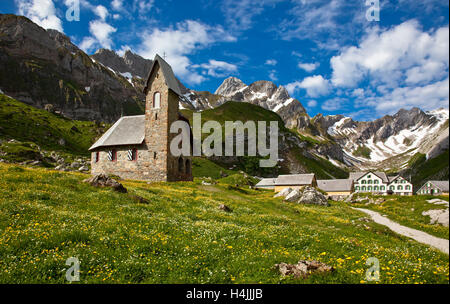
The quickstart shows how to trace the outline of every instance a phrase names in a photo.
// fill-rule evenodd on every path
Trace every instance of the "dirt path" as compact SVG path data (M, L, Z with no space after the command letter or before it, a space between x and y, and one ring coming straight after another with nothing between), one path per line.
M367 214L371 217L373 221L379 224L386 226L395 232L399 234L413 239L421 243L434 247L447 254L449 254L449 240L444 239L436 237L422 231L403 226L383 216L377 212L365 209L359 208L352 208L358 210Z

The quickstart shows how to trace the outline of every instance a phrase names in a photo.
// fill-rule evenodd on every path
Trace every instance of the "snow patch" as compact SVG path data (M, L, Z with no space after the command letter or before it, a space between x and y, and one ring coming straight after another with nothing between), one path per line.
M272 109L273 112L276 112L282 108L287 106L295 100L292 98L291 98L289 99L283 103L278 104L275 108Z

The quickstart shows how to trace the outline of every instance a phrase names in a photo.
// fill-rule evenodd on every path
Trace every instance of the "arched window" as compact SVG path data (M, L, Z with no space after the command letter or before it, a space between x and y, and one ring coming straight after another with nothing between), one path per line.
M368 180L368 184L372 184L372 180Z
M366 187L364 186L362 186L362 191L366 191Z
M374 190L377 191L379 190L379 187L378 186L374 186Z
M367 181L363 180L362 179L361 184L366 184L366 182Z
M190 160L186 160L185 166L185 170L186 174L189 174L187 175L191 174L191 165Z
M385 190L385 186L382 186L381 185L380 190L384 191Z
M184 173L184 163L182 158L180 157L178 160L178 171L182 173L183 171Z
M403 190L403 186L399 185L397 188L397 190Z
M411 186L409 185L408 185L404 188L407 190L411 190Z
M155 109L159 109L161 105L161 94L159 92L155 92L153 100L153 108Z
M395 190L395 186L390 186L390 190Z
M357 185L355 188L356 191L359 191L360 189L359 185L358 187Z
M374 183L375 184L379 184L379 180L375 180Z
M368 191L372 191L372 186L368 186Z

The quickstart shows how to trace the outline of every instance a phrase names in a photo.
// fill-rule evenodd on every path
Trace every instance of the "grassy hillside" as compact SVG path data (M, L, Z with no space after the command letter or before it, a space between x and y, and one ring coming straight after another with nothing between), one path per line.
M241 121L244 123L248 121L266 121L268 127L271 121L278 121L280 133L291 134L298 137L307 143L308 148L313 148L314 145L320 143L313 139L300 134L296 131L287 129L279 115L273 112L252 104L243 102L234 102L230 101L218 107L201 112L202 118L202 124L211 120L217 121L221 124L223 129L226 121ZM301 167L308 172L315 173L320 179L341 178L348 178L348 172L334 165L330 162L324 159L317 157L306 157L299 148L294 147L290 150L293 156L293 161L297 161ZM233 164L239 169L254 175L263 175L270 176L280 174L286 174L290 173L284 167L280 168L267 168L263 170L259 166L259 161L260 157L239 157ZM192 124L193 111L188 110L182 110L183 115L187 117ZM225 158L215 160L216 164L225 168L231 165L226 166ZM209 134L203 134L206 138Z
M0 94L0 140L6 141L12 139L21 142L13 144L4 142L1 146L0 149L6 152L10 155L12 161L26 157L27 150L32 150L36 152L35 144L45 150L54 151L59 151L77 155L88 155L88 148L92 145L96 138L104 132L110 126L104 125L97 125L93 122L85 121L76 121L38 109Z
M426 155L418 153L412 157L408 165L408 169L403 171L402 174L405 176L411 176L412 182L417 191L426 181L431 180L449 180L449 151L448 149L437 157L427 160Z
M80 283L356 283L365 283L366 261L369 257L379 258L381 268L381 283L449 283L449 265L448 256L429 247L397 235L386 228L365 220L364 215L340 203L333 203L331 207L312 206L283 203L281 199L272 198L273 192L231 187L222 183L212 186L204 186L199 182L148 184L144 182L128 181L124 183L130 194L140 195L148 200L148 204L137 203L129 194L120 194L108 189L97 189L81 182L87 176L77 173L65 173L39 169L26 169L12 165L0 164L0 283L65 283L66 259L77 256L81 263ZM283 278L273 268L274 264L282 262L295 263L302 259L317 260L337 268L334 273L323 275L313 275L306 279ZM228 205L233 211L229 213L217 209L220 204Z

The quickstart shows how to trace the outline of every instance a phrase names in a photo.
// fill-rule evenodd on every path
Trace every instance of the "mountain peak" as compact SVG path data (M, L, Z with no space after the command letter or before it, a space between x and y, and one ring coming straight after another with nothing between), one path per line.
M235 94L240 90L246 87L248 87L241 80L235 77L230 77L224 80L224 81L219 87L216 91L215 94L225 96L227 97Z

